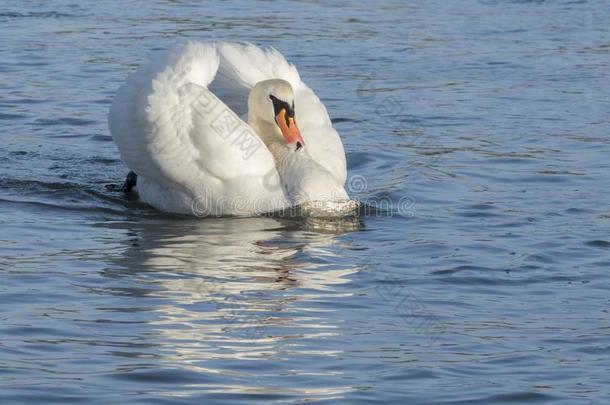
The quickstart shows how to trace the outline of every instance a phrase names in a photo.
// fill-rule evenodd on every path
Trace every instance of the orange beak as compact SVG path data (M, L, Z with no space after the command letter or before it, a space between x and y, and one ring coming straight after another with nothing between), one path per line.
M290 117L287 113L286 109L281 109L275 119L280 129L285 140L288 145L296 144L296 150L298 150L305 145L304 141L297 126L294 115Z

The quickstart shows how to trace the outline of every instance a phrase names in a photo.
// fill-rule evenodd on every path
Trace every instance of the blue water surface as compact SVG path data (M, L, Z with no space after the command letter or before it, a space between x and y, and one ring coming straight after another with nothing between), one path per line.
M0 4L0 403L17 403L212 403L581 404L607 404L610 397L610 233L610 3L606 0L569 0L257 1L4 1ZM119 85L150 53L186 39L248 41L278 48L324 101L347 150L350 195L371 206L358 220L322 221L273 218L203 219L164 215L105 186L122 182L126 172L106 125L107 110Z

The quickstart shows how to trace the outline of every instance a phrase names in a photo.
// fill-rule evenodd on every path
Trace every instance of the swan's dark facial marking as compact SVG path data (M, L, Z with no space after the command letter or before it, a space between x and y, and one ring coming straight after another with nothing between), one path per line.
M289 118L294 118L295 113L294 110L294 100L291 107L288 103L284 101L279 99L273 95L268 95L273 104L274 111L274 115L277 117L282 109L286 110L285 118L287 127L290 127L290 122Z
M296 146L294 150L296 152L300 150L304 147L305 143L301 135L295 118L294 101L290 105L285 101L279 99L270 93L269 98L273 104L275 120L287 145L290 145L291 149L295 144Z

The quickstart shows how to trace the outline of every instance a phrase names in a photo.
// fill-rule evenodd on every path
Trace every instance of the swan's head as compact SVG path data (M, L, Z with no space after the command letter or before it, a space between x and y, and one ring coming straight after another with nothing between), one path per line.
M276 139L266 139L266 141L283 141L291 149L297 151L301 149L305 144L298 127L296 123L294 97L292 86L287 81L279 79L272 79L259 82L252 88L248 101L249 115L249 122L264 122L273 128L272 134L259 134L264 137L276 136Z

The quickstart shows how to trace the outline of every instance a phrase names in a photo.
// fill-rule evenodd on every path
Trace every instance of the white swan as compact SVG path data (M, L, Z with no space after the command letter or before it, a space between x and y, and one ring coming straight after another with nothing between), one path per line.
M109 113L109 127L125 164L138 175L137 188L141 199L162 211L188 214L218 216L230 215L245 216L282 210L291 207L306 207L308 214L343 215L353 211L356 205L345 192L346 168L344 149L338 134L333 128L325 108L313 91L302 82L295 67L287 62L279 52L273 49L263 50L250 44L216 43L189 43L159 55L150 63L139 67L119 90Z

